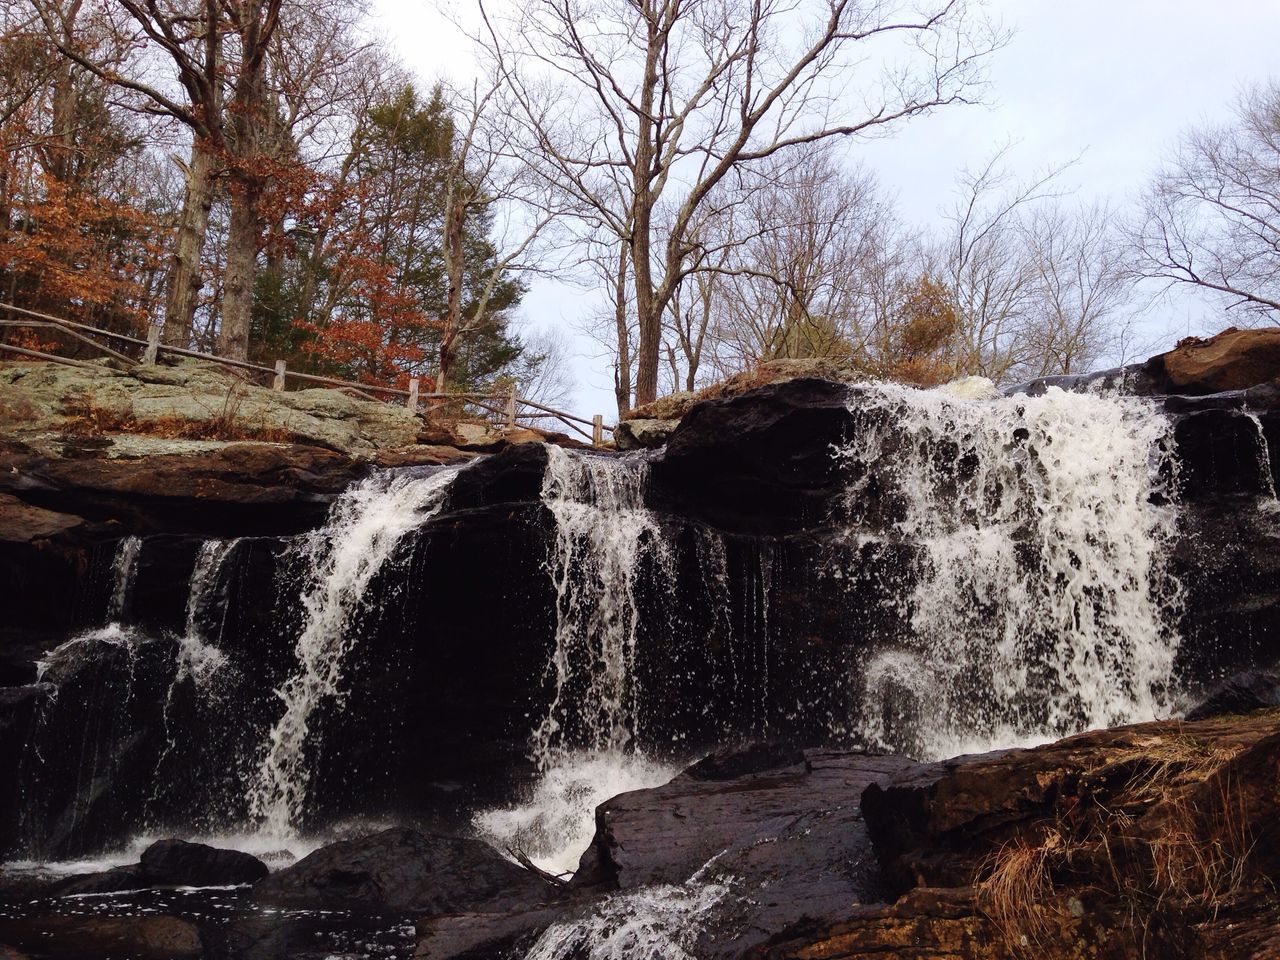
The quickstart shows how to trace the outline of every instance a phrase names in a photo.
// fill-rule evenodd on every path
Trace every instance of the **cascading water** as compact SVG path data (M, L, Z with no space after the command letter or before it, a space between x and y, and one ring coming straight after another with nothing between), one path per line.
M877 645L861 667L861 709L855 728L877 748L931 758L1046 739L1090 727L1148 719L1167 711L1178 638L1172 626L1181 590L1166 568L1167 549L1176 529L1174 466L1169 422L1154 406L1131 398L1067 393L1052 387L1044 396L966 402L943 393L885 386L860 390L855 414L871 422L838 452L852 474L847 507L860 528L865 505L877 500L888 513L886 537L906 543L917 552L898 601L907 626L904 635Z
M137 571L142 542L136 535L121 539L113 563L113 588L108 607L107 617L108 621L119 621L126 615Z
M357 612L379 602L367 591L373 579L401 555L404 541L442 508L458 468L444 468L428 475L374 475L350 489L334 504L326 526L301 539L295 550L307 573L301 596L304 623L294 649L298 668L276 692L284 707L281 715L266 736L258 771L248 795L251 816L261 824L266 834L286 838L293 837L302 813L309 781L305 752L313 713L324 699L340 697L344 662L357 637L348 629Z
M643 503L648 464L642 457L604 458L549 445L541 499L555 521L555 534L547 567L556 593L556 625L549 671L555 684L551 704L533 733L532 753L540 773L526 804L514 809L486 811L474 819L478 831L501 848L518 848L542 867L557 872L571 872L593 834L595 806L612 795L666 782L675 770L636 751L636 740L642 720L637 708L641 698L635 668L641 613L637 592L640 569L647 559L669 571L671 554L656 518Z
M1256 414L1246 411L1245 415L1249 418L1255 427L1257 442L1257 452L1260 473L1264 477L1267 495L1264 501L1266 508L1274 512L1280 512L1280 496L1277 492L1276 482L1271 465L1271 450L1261 420Z
M218 588L223 568L240 542L239 538L223 541L215 540L205 541L198 550L190 581L186 610L185 628L179 642L175 683L190 678L198 688L202 687L228 662L225 653L203 636L200 621L207 608L211 596Z

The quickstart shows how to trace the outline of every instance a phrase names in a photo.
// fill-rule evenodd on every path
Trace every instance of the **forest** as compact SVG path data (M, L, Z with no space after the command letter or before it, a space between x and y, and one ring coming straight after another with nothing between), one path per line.
M522 395L559 400L569 391L565 337L523 329L519 305L532 285L548 278L568 284L595 305L589 329L611 364L618 412L779 358L833 358L861 377L929 385L972 374L1005 383L1126 361L1148 346L1134 335L1134 316L1167 286L1188 285L1207 291L1239 327L1280 320L1280 85L1250 88L1214 122L1188 128L1141 196L1124 209L1079 200L1065 185L1072 158L1051 169L1018 171L1004 148L977 169L957 171L955 202L928 231L910 225L855 148L924 114L978 102L989 94L986 63L1015 38L974 4L935 0L915 8L840 0L793 4L720 0L544 0L519 8L482 2L457 31L474 52L474 76L421 78L399 61L361 3L306 0L4 0L0 10L0 301L140 336L159 322L166 343L389 386L418 376L437 390L471 390L519 382ZM5 327L9 342L39 346L38 333Z

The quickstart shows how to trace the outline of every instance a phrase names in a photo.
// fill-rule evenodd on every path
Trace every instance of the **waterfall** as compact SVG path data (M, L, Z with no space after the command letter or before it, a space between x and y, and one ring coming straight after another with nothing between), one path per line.
M1274 474L1272 470L1270 449L1261 420L1256 414L1246 411L1245 415L1251 420L1255 428L1257 441L1257 447L1260 473L1265 479L1267 494L1269 498L1269 506L1273 509L1280 504Z
M1134 399L1048 390L1043 396L967 401L936 392L880 385L859 390L849 409L865 426L838 453L851 474L847 508L860 533L878 502L887 536L914 546L918 556L901 585L902 636L877 639L861 668L861 708L854 725L874 747L929 758L1048 739L1086 728L1149 719L1168 711L1178 638L1172 625L1182 592L1165 565L1177 520L1171 426L1154 405Z
M199 622L219 584L223 567L240 542L239 538L225 541L216 540L204 541L198 551L189 583L184 632L179 640L175 684L189 677L199 689L226 664L226 655L216 646L203 637Z
M400 555L403 541L442 509L457 468L444 468L427 476L376 474L348 490L334 505L324 527L300 539L295 552L306 572L300 598L304 620L295 646L296 670L276 692L283 705L283 713L267 734L257 774L248 794L251 815L271 833L285 838L293 834L303 810L309 779L305 753L312 714L322 701L340 696L344 662L357 637L350 627L356 614L377 602L367 589L376 576Z
M142 541L138 536L128 536L120 541L113 563L113 589L109 602L107 614L108 621L118 621L124 618L131 598L133 584L136 577Z
M644 490L649 466L643 456L605 457L547 446L548 461L541 492L542 502L555 520L555 532L547 565L556 597L556 625L548 671L555 685L550 705L532 735L532 754L540 773L524 805L511 809L484 811L474 818L477 831L501 849L518 848L541 866L555 872L570 872L593 835L595 807L613 794L666 783L675 769L637 753L636 740L641 729L640 698L635 669L641 614L637 593L638 576L645 558L654 560L670 579L672 554L655 517L644 504Z

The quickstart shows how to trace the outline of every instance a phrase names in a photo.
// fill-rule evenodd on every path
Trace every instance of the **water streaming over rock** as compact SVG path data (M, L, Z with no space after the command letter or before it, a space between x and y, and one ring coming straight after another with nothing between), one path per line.
M296 669L276 692L284 709L266 735L258 770L248 794L251 817L262 824L266 834L291 837L303 813L309 780L306 751L313 712L325 699L341 697L344 663L357 637L348 627L358 612L382 601L369 591L370 584L388 564L403 556L402 544L443 507L457 468L444 468L427 476L376 474L351 488L335 503L325 526L300 540L295 550L306 574L300 597L303 613L302 629L294 646Z
M175 684L189 677L198 688L203 687L227 662L226 654L206 635L202 622L208 613L211 599L218 591L223 568L240 543L239 539L205 541L198 550L190 580L183 635L179 638Z
M528 950L524 960L561 960L571 957L587 960L692 960L697 954L695 947L718 907L725 903L731 892L731 882L724 878L710 879L707 875L714 864L708 864L685 883L653 885L609 897L577 918L553 923Z
M1266 498L1270 501L1269 506L1273 509L1280 504L1274 473L1272 469L1270 448L1261 419L1257 414L1246 411L1245 414L1252 423L1256 431L1258 460L1260 473L1264 479Z
M108 607L107 618L110 622L123 619L127 613L137 572L142 543L140 537L131 536L121 539L112 566L113 588Z
M525 803L515 808L482 812L475 819L477 830L501 848L519 848L547 870L570 872L592 837L595 805L618 793L656 785L669 779L675 769L637 752L635 743L642 721L639 706L643 696L635 669L641 619L658 611L640 609L637 591L642 568L650 560L660 570L670 570L671 553L658 521L643 502L648 465L644 457L609 458L550 446L541 496L556 525L547 566L555 591L556 621L549 671L555 685L551 702L532 735L532 753L540 775Z
M863 664L859 731L876 747L930 758L1039 740L1085 728L1148 719L1167 711L1178 637L1172 626L1181 591L1166 567L1167 550L1177 528L1170 424L1154 405L1131 399L1049 390L1044 396L969 402L935 392L881 386L861 393L857 408L868 423L838 452L849 470L848 510L857 525L871 502L879 503L886 537L907 542L917 556L896 597L909 626L905 635L873 648Z

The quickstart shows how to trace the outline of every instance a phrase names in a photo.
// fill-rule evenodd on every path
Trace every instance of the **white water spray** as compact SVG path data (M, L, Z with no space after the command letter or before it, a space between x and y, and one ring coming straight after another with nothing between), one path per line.
M526 953L525 960L563 960L570 957L586 960L693 960L697 942L712 920L717 909L731 892L731 883L724 879L712 880L707 877L715 860L702 867L687 883L653 885L609 897L577 918L553 923Z
M875 747L930 758L1050 739L1073 731L1153 718L1170 710L1171 681L1178 638L1171 624L1182 596L1165 563L1176 522L1170 423L1153 405L1131 398L1068 393L1052 387L1043 396L967 402L935 392L884 386L864 389L853 403L856 416L869 410L876 421L839 452L858 476L849 489L849 509L856 519L872 482L894 511L888 534L918 548L913 590L903 599L910 630L900 644L873 654L863 665L860 731Z
M297 552L307 568L307 581L302 592L303 626L295 646L297 669L276 692L283 704L283 713L267 735L257 776L249 791L250 813L270 835L291 837L303 809L309 781L305 752L313 712L323 700L340 696L343 665L358 636L350 628L354 617L370 603L368 588L373 579L400 554L401 543L441 509L458 468L446 468L424 477L375 475L350 489L335 503L325 527L301 539Z

